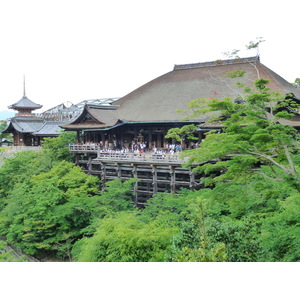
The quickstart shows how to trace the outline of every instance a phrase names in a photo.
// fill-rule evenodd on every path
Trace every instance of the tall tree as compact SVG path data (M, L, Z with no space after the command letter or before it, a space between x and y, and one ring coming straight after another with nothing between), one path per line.
M183 156L189 158L186 165L190 165L193 163L202 163L206 161L214 161L198 167L194 171L202 172L213 175L206 178L206 183L211 183L211 180L227 180L238 174L241 175L246 175L252 172L258 172L263 176L273 180L288 180L300 190L300 180L298 171L295 162L299 148L298 138L300 137L295 128L284 124L284 120L292 118L298 110L299 106L291 97L285 97L279 93L275 92L271 92L267 86L269 82L264 79L259 79L254 82L255 89L251 89L241 84L237 84L247 93L243 100L237 101L228 98L222 99L200 99L193 101L192 108L194 109L193 118L195 118L195 114L201 114L211 112L215 113L213 120L219 122L223 127L222 133L209 132L206 137L200 148L184 152ZM269 167L269 172L263 172L259 165L265 165Z
M0 234L6 237L8 241L31 255L54 255L65 258L70 256L70 249L75 241L83 236L82 230L91 224L93 217L93 212L98 205L99 182L98 178L84 173L80 168L69 162L63 161L56 164L50 171L30 176L27 180L23 179L16 182L6 199L2 199L1 203L3 208L0 212Z
M63 131L58 137L54 138L45 138L42 144L45 151L47 151L50 158L56 161L64 160L72 162L74 161L74 155L71 154L69 150L69 145L70 143L75 141L76 140L76 136L75 132L69 132Z

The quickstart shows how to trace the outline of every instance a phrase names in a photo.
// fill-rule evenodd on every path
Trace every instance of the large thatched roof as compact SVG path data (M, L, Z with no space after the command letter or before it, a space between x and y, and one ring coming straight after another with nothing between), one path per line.
M91 108L90 113L101 123L99 127L112 126L117 120L127 122L157 122L168 121L170 122L183 120L181 115L175 111L179 108L186 109L187 102L200 98L220 98L229 97L234 99L239 96L243 96L243 90L236 86L237 81L244 83L248 86L253 87L254 80L261 78L268 79L270 82L269 86L272 91L282 92L283 94L294 93L296 97L300 97L300 90L261 63L258 57L247 58L181 65L175 65L173 70L147 83L121 98L113 103L119 109L101 111L101 108L92 110ZM231 78L227 76L228 72L233 72L237 70L241 70L245 71L245 75L240 78ZM79 122L79 118L72 123L80 127ZM67 125L63 128L72 128ZM204 115L201 120L205 119Z
M234 99L243 94L243 90L236 86L237 80L253 87L253 81L259 78L270 79L270 86L271 90L282 92L284 94L292 92L296 94L299 90L275 73L262 64L256 57L243 59L222 61L204 63L183 65L176 65L172 71L157 78L140 87L114 103L116 105L120 105L119 112L119 119L131 121L170 120L178 120L183 117L176 112L177 108L185 109L188 102L199 98L206 98L215 97L219 98L230 97ZM232 72L236 70L242 70L246 71L245 75L241 78L233 79L225 76L228 72Z

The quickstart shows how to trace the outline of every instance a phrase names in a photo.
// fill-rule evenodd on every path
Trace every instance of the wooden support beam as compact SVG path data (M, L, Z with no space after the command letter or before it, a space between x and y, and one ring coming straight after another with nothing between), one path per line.
M106 164L105 163L101 163L101 170L102 174L101 179L104 184L106 181Z
M138 202L138 192L137 194L138 186L138 182L135 182L134 185L134 205L137 206ZM137 166L134 164L132 164L133 169L132 170L133 178L138 179L137 174Z
M88 173L91 174L92 168L92 157L90 156L89 155L87 164L88 168Z
M79 160L80 156L81 155L77 154L75 156L75 164L78 165L79 164Z
M152 182L153 188L153 195L157 193L157 166L153 165L151 165L152 167L153 183Z
M195 174L190 168L190 173L189 171L190 177L190 188L192 188L196 185L195 178Z
M200 187L197 183L201 175L192 172L192 168L188 169L183 168L179 161L164 161L162 160L154 161L150 158L147 160L137 160L134 158L123 160L113 157L108 158L102 157L94 158L96 153L88 153L84 151L74 153L76 156L76 163L83 168L85 173L92 174L101 178L103 185L108 181L120 178L123 180L127 180L134 177L137 181L133 186L134 198L134 205L137 206L158 192L171 192L175 193L182 187L191 188Z
M116 168L118 178L121 178L121 164L117 164L117 170Z
M171 165L169 165L170 171L170 188L171 192L175 192L176 188L175 181L175 168Z

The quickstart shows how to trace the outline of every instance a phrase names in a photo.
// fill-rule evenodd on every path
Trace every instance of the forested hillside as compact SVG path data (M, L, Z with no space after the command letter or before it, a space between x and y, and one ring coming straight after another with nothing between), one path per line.
M184 153L190 157L188 164L214 158L218 162L197 168L204 176L205 188L200 190L182 190L179 194L161 193L155 195L144 209L134 208L131 197L132 181L111 181L103 192L98 178L84 173L72 161L66 145L75 138L73 134L65 133L58 138L46 140L42 152L21 152L14 158L6 160L0 171L0 235L6 237L7 242L42 261L49 260L107 262L145 262L152 261L163 262L213 262L300 261L300 224L299 137L296 129L277 123L278 119L292 117L293 112L280 109L266 118L265 104L279 99L279 107L286 107L295 103L287 103L279 94L271 94L267 88L267 82L258 80L255 91L250 91L246 102L234 103L228 99L206 101L202 98L192 105L194 110L201 109L204 102L206 110L221 112L224 125L223 134L209 133L201 147ZM175 139L179 135L176 131L171 133ZM7 256L0 255L2 261L7 260Z

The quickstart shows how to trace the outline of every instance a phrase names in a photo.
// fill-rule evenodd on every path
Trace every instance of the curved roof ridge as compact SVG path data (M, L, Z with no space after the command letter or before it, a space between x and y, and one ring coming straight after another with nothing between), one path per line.
M240 58L239 58L224 60L218 60L206 62L196 63L186 64L174 65L174 71L178 70L187 69L197 68L206 67L217 66L222 65L235 64L251 62L256 62L260 60L258 55L254 57Z
M28 97L24 94L22 98L17 102L7 107L10 109L20 109L24 108L31 109L38 109L42 107L42 105L34 103L34 102L27 98Z

